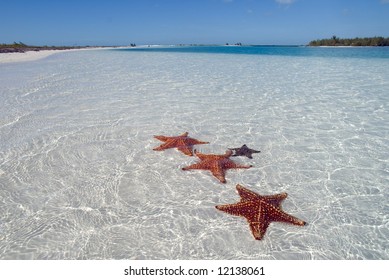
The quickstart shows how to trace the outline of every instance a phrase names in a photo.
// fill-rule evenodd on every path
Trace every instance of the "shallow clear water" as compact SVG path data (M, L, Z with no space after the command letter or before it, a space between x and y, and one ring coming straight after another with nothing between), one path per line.
M5 64L0 66L0 207L0 259L389 259L389 167L389 59L270 55L246 55L199 53L104 51L65 52L36 62ZM285 211L308 222L305 228L272 222L262 242L254 240L245 219L228 215L215 209L214 205L238 202L239 198L234 188L239 183L261 194L289 193L282 206ZM204 153L224 153L227 147L238 147L244 144L262 151L253 158L233 158L236 162L255 165L250 170L227 170L227 184L221 184L207 171L182 171L181 168L196 162L196 158L183 155L176 150L157 152L151 149L161 144L152 135L178 135L186 131L192 137L212 143L196 147Z

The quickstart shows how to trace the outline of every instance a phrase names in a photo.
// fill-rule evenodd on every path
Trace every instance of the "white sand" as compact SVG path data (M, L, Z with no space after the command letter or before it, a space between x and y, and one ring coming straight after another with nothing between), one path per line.
M0 53L0 64L3 63L23 62L28 61L38 60L49 56L56 53L62 52L77 51L95 49L93 48L81 48L83 49L79 49L57 50L50 50L32 51L28 51L24 53Z
M41 59L49 56L55 53L66 51L70 51L68 50L43 50L41 51L28 51L24 53L0 53L0 63L23 62L26 61L31 61Z

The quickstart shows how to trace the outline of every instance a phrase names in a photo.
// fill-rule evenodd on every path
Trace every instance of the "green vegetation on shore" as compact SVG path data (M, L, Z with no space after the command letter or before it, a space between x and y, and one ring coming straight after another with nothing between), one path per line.
M344 39L333 36L332 38L328 39L323 39L311 41L308 46L389 46L389 37L386 38L382 37L370 37L362 38Z
M84 48L86 47L81 47L61 46L30 46L25 44L21 42L17 43L17 42L12 43L14 44L0 44L0 53L12 53L16 52L23 53L27 51L31 51L50 50L57 50L76 49Z

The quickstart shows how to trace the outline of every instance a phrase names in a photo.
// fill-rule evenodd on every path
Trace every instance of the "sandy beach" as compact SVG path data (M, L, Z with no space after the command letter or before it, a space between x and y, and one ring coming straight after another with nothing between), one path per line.
M29 51L22 53L15 52L13 53L0 53L0 64L5 63L12 63L19 62L32 61L42 59L54 54L62 52L77 51L96 49L100 49L98 48L79 48L81 49L77 49L55 50L47 50L33 51Z
M21 62L37 60L44 58L56 53L68 51L75 51L73 50L43 50L41 51L30 51L23 53L0 53L0 63L8 63Z

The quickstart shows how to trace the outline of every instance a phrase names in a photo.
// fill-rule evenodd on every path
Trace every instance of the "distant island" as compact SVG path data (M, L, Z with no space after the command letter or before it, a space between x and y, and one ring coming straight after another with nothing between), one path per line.
M333 36L332 38L328 39L323 39L311 41L308 45L311 46L378 46L376 47L383 46L389 46L389 37L386 38L382 37L368 37L362 38L344 39Z
M14 44L0 44L0 53L23 53L29 51L53 50L60 50L77 49L86 48L90 46L81 47L73 46L75 47L69 46L30 46L25 44L21 42L17 43L17 42L12 43Z

